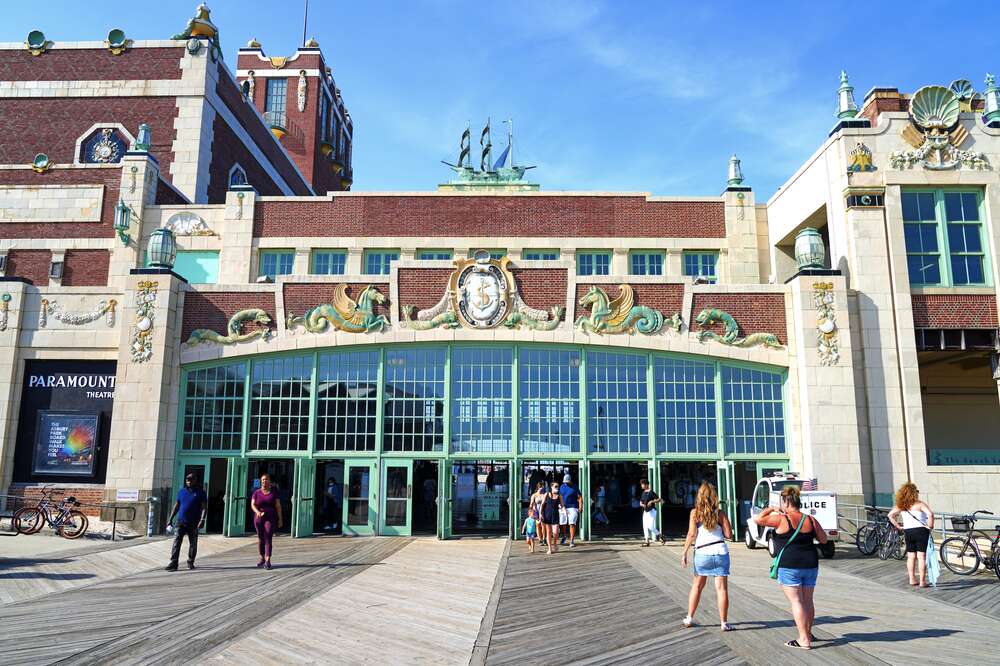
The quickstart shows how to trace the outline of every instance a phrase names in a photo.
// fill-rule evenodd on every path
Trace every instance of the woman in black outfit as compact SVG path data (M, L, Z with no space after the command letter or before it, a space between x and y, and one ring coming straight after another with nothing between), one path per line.
M547 554L551 554L558 550L559 528L559 517L560 511L563 507L562 498L559 492L559 485L553 482L550 487L550 492L546 495L542 504L541 517L543 529L543 533L548 542L548 547Z
M754 518L755 524L774 528L773 539L776 553L780 553L780 558L777 578L789 602L798 630L798 639L789 641L785 645L792 648L810 649L813 640L812 631L815 615L813 596L818 574L818 552L813 540L823 544L827 542L827 536L821 525L812 517L801 512L800 490L797 486L789 485L782 490L780 510L768 507Z

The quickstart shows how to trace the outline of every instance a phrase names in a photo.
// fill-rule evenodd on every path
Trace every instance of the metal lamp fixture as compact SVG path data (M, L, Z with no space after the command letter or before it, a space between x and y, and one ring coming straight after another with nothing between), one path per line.
M176 258L177 246L175 236L172 230L165 228L158 228L150 236L147 247L147 255L150 267L172 269Z
M123 245L127 246L130 240L129 231L132 217L135 212L121 198L115 209L114 221L113 227Z

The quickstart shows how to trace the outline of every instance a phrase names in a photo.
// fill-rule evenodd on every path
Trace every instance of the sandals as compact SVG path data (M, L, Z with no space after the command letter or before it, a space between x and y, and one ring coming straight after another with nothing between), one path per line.
M799 644L797 640L792 640L785 643L784 645L787 647L804 650L810 650L813 648Z

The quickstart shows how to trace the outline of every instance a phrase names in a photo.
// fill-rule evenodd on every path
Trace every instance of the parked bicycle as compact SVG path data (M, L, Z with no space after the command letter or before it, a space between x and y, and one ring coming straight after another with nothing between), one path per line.
M956 532L964 532L966 536L956 536L944 540L940 547L940 559L949 570L958 575L972 575L982 564L988 570L992 570L1000 579L1000 528L998 524L996 528L996 535L991 537L981 530L974 530L977 514L994 515L991 511L980 510L968 515L952 519L952 530Z
M14 512L12 521L14 529L18 534L33 534L38 532L46 525L54 529L61 536L67 539L77 539L86 533L89 523L87 516L77 509L81 504L72 496L66 498L57 505L52 498L54 491L50 490L43 490L43 497L35 507L23 507Z
M905 558L905 545L900 532L887 520L888 512L873 508L868 509L869 522L859 529L856 535L856 544L859 551L864 555L869 556L877 554L881 559L885 560L891 557L901 560Z

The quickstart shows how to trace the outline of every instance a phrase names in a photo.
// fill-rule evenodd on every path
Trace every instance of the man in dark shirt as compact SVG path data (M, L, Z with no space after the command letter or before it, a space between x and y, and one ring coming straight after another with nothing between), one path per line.
M187 534L189 544L187 564L189 569L193 569L197 551L198 530L204 526L207 509L207 497L204 491L199 487L196 475L188 474L185 478L185 483L178 493L177 500L168 519L168 526L177 516L177 524L175 530L175 537L172 545L170 562L165 569L169 571L176 571L183 539Z
M643 512L643 530L644 542L643 546L649 546L651 538L665 544L666 540L659 532L656 527L657 513L657 505L663 501L651 488L647 479L641 479L640 484L642 490L640 498L640 506Z

